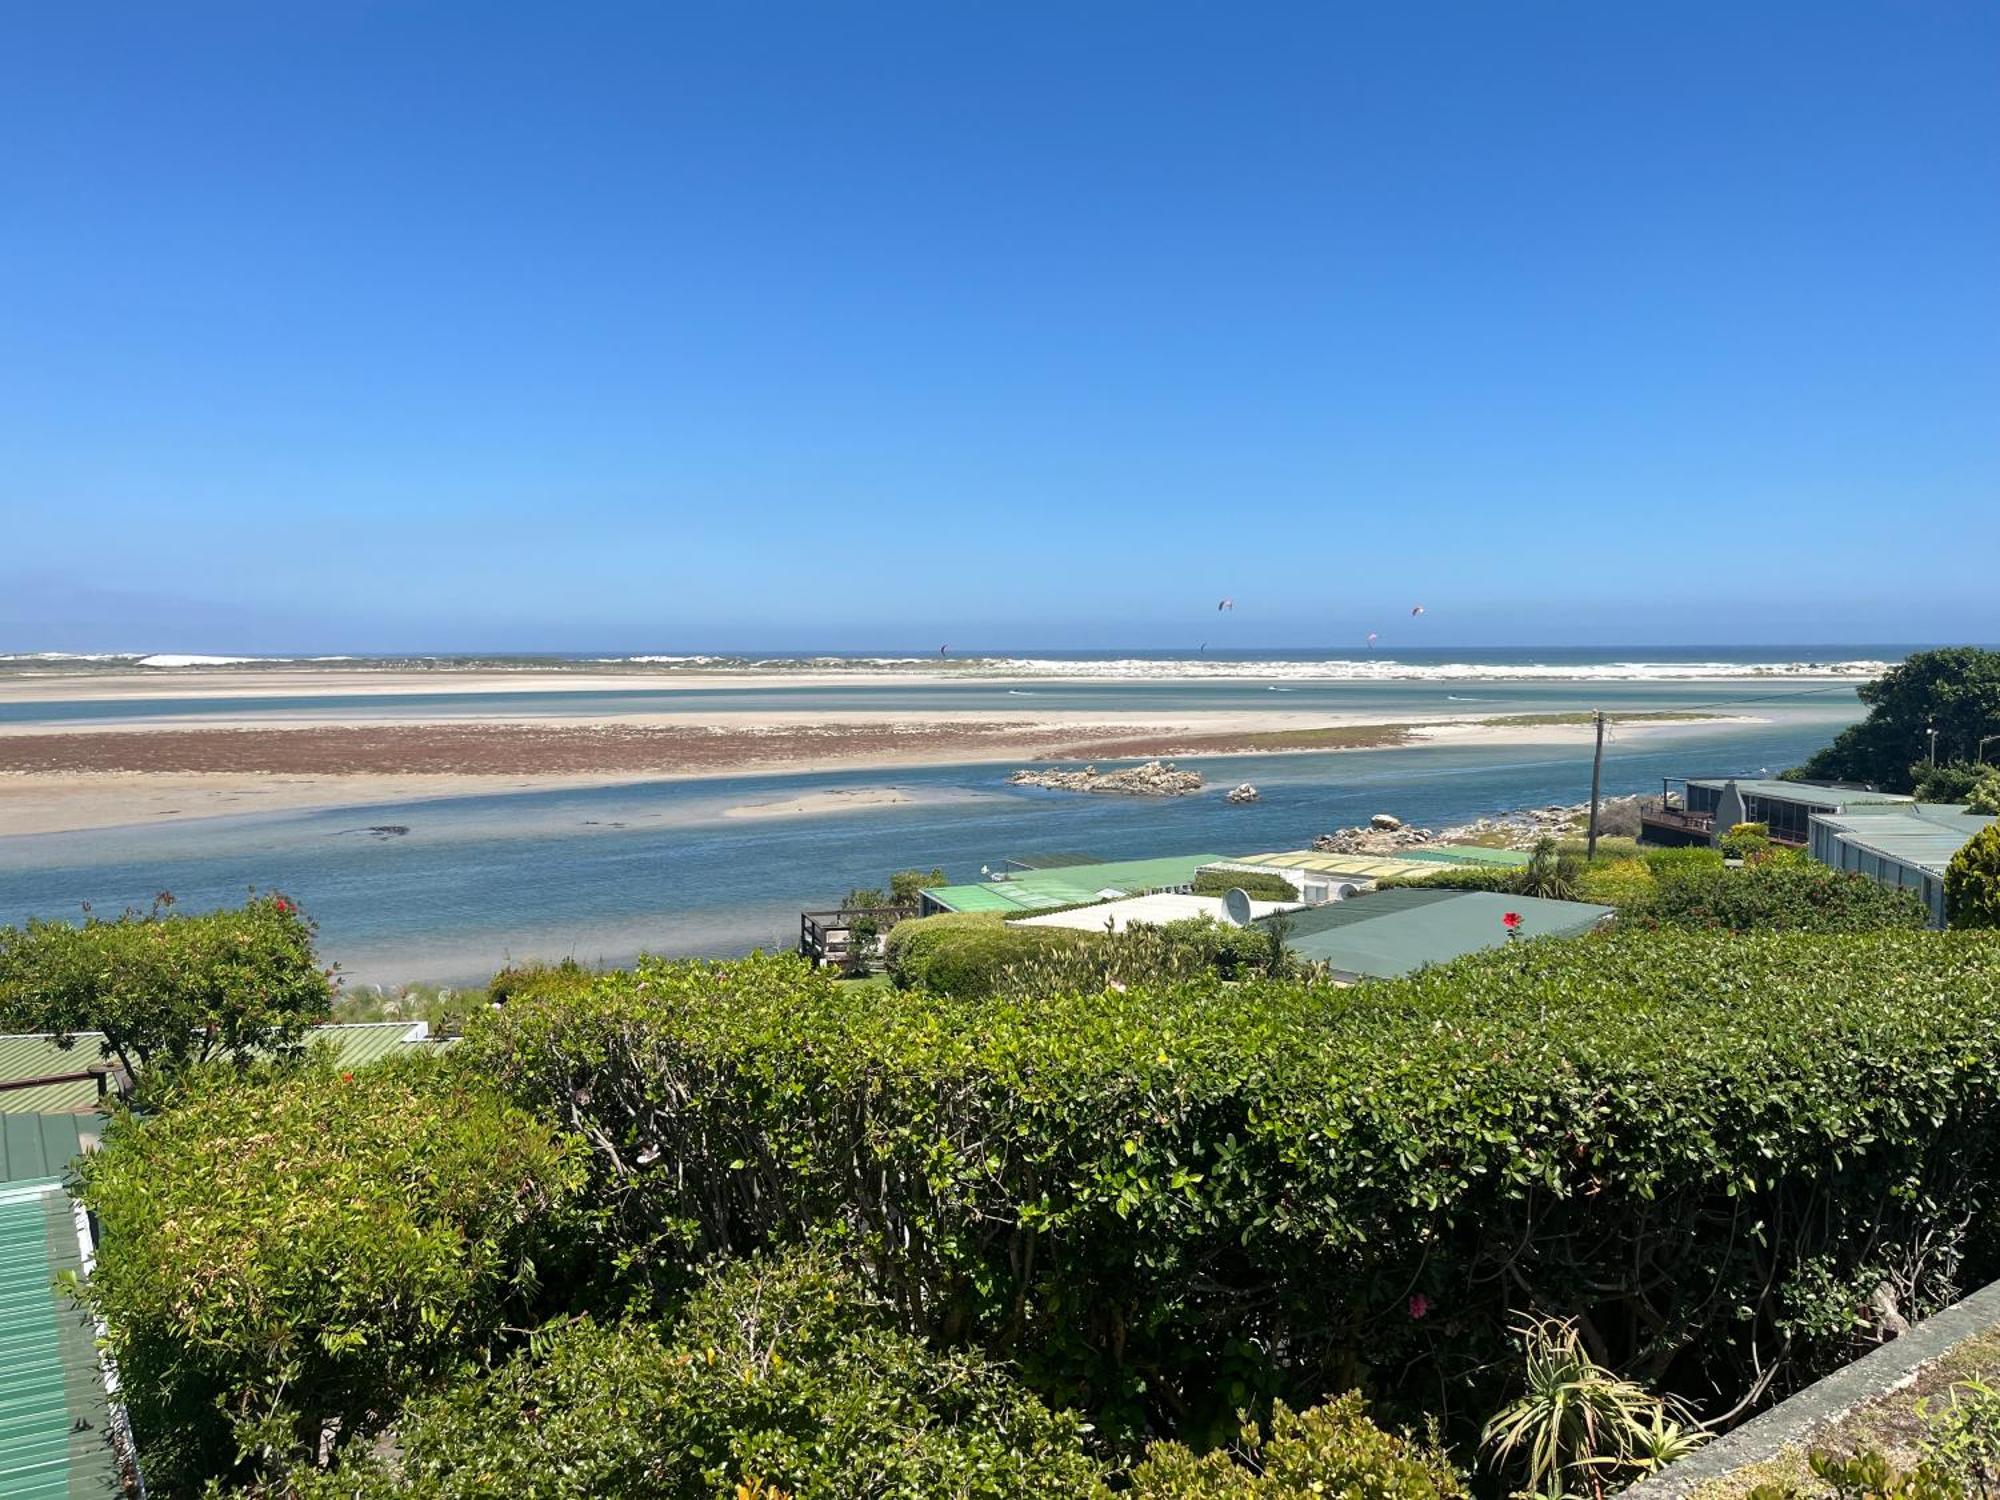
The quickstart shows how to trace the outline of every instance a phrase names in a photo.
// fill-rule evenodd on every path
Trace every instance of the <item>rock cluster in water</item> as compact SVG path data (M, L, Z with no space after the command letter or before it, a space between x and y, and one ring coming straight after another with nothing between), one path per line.
M1253 784L1243 783L1232 789L1226 794L1225 801L1231 804L1243 804L1254 803L1260 800L1260 794Z
M1580 835L1588 823L1588 802L1512 811L1441 830L1412 827L1387 812L1374 815L1366 826L1343 829L1314 838L1313 848L1322 852L1358 854L1385 854L1427 844L1469 844L1529 851L1543 838ZM1641 799L1634 797L1605 798L1600 805L1600 836L1616 832L1629 836L1638 832Z
M1092 764L1080 770L1018 770L1008 778L1011 784L1078 792L1154 796L1180 796L1199 791L1204 784L1200 773L1179 769L1172 762L1150 761L1142 765L1102 773Z
M1541 838L1565 835L1588 817L1588 803L1571 806L1553 806L1511 812L1440 830L1414 827L1389 814L1376 814L1366 826L1342 829L1315 837L1311 847L1320 852L1351 854L1383 854L1434 843L1468 843L1516 849L1532 849Z

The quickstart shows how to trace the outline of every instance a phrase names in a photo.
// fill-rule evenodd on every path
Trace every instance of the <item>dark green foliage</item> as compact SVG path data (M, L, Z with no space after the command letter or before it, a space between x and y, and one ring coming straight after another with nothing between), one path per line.
M1261 982L976 1001L912 992L849 992L787 960L646 965L583 996L514 1005L481 1021L465 1060L536 1108L592 1138L596 1199L614 1210L620 1244L652 1244L657 1269L831 1231L859 1250L872 1288L915 1335L1006 1352L1055 1404L1079 1406L1113 1440L1130 1441L1154 1423L1199 1445L1234 1431L1234 1412L1270 1395L1303 1405L1367 1377L1379 1390L1464 1424L1489 1410L1518 1307L1586 1314L1614 1369L1733 1401L1760 1367L1810 1365L1846 1355L1870 1290L1888 1278L1919 1312L1996 1269L1991 1231L2000 1183L2000 952L1978 935L1641 932L1511 946L1402 980L1347 989Z
M1964 803L1984 777L1994 772L1994 767L1969 761L1954 761L1932 766L1921 762L1909 769L1917 801L1936 803Z
M583 1158L542 1124L433 1057L345 1072L320 1063L266 1070L262 1082L215 1068L182 1077L168 1111L150 1118L120 1117L81 1169L80 1197L102 1224L102 1250L81 1299L107 1322L152 1493L192 1493L209 1474L252 1474L313 1456L330 1421L345 1445L381 1427L401 1399L491 1339L522 1312L552 1215L583 1185Z
M1928 729L1937 728L1935 761L1975 760L1980 737L2000 732L2000 653L1967 646L1917 652L1857 692L1871 710L1865 720L1842 731L1833 742L1787 776L1801 780L1862 782L1898 792L1913 789L1912 765L1933 759Z
M2000 928L2000 822L1996 822L1971 838L1954 856L1947 867L1945 877L1946 912L1950 925L1955 928L1989 929Z
M111 921L90 917L81 925L32 919L24 928L0 928L0 1032L104 1033L101 1051L136 1076L175 1070L212 1057L247 1061L255 1052L296 1047L308 1026L327 1017L332 989L313 952L313 928L289 899L275 894L252 899L240 908L197 914L173 913L167 897L148 914L128 912Z
M1927 926L1928 913L1914 892L1883 886L1859 874L1834 870L1796 854L1774 854L1732 870L1716 865L1676 867L1663 879L1656 868L1654 891L1626 908L1620 921L1645 926L1723 930L1732 932L1775 931L1857 933L1889 929L1913 929Z
M1177 1442L1154 1443L1130 1477L1134 1500L1303 1500L1307 1497L1365 1497L1369 1500L1439 1500L1466 1495L1464 1480L1434 1443L1388 1434L1370 1422L1359 1397L1351 1394L1304 1413L1295 1413L1276 1402L1266 1433L1256 1424L1246 1424L1233 1451L1218 1450L1199 1456Z
M416 1404L401 1425L403 1486L362 1491L442 1500L700 1500L775 1489L796 1500L957 1497L967 1500L1026 1500L1047 1495L1089 1497L1099 1486L1099 1465L1085 1454L1078 1420L1051 1412L1002 1371L975 1353L936 1353L885 1325L869 1292L826 1255L792 1254L768 1262L754 1258L725 1267L670 1326L580 1319L552 1324L500 1367Z
M1297 887L1280 875L1260 872L1215 870L1197 873L1193 888L1194 895L1223 896L1232 888L1240 888L1253 899L1280 902L1294 902L1299 899Z

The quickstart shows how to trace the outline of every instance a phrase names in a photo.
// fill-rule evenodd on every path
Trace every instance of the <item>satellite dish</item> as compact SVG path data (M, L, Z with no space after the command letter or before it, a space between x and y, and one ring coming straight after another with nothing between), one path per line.
M1250 925L1252 917L1251 899L1247 892L1241 888L1231 888L1222 896L1225 915L1232 925L1243 927Z

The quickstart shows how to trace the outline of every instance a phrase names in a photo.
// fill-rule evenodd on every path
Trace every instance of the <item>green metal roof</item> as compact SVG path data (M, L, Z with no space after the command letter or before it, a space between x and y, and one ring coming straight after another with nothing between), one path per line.
M1732 780L1741 795L1836 810L1873 804L1906 804L1914 800L1905 795L1771 779L1724 778L1690 778L1686 784L1716 790L1724 789Z
M1015 873L1002 880L932 888L922 894L931 901L957 912L1001 911L1018 913L1093 902L1109 889L1124 896L1191 885L1200 866L1218 862L1223 857L1211 853L1184 856L1056 867Z
M0 1035L0 1085L19 1080L60 1075L82 1075L92 1065L102 1061L98 1033L78 1033L72 1047L63 1050L47 1035ZM312 1028L306 1035L308 1044L323 1038L334 1046L338 1063L352 1067L375 1062L409 1045L424 1043L427 1030L423 1023L395 1022L337 1024ZM99 1098L96 1080L85 1075L66 1082L18 1088L0 1087L0 1116L20 1114L88 1114L95 1111Z
M78 1224L68 1197L57 1187L0 1186L0 1494L11 1500L77 1500L121 1494L119 1465L111 1441L110 1416L91 1325L51 1284L61 1271L82 1269Z
M1833 830L1839 842L1941 878L1951 860L1965 843L1995 820L1989 816L1969 813L1962 804L1926 804L1913 802L1890 807L1869 807L1838 815L1823 815L1814 821Z
M71 1161L96 1142L98 1119L78 1114L0 1114L0 1186L28 1182L61 1182Z
M1055 851L1012 856L1005 863L1020 870L1042 870L1105 863L1101 855L1078 851Z
M1337 974L1392 978L1431 964L1500 945L1510 940L1501 918L1510 911L1521 916L1520 937L1573 936L1588 931L1613 910L1607 906L1487 892L1452 891L1416 887L1376 891L1289 915L1286 946L1303 958L1328 964Z

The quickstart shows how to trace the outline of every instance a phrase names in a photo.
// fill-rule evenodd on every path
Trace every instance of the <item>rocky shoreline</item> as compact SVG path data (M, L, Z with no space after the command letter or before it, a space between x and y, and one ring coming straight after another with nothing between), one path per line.
M1522 809L1439 830L1410 826L1388 813L1374 815L1369 824L1315 836L1311 847L1320 852L1382 856L1425 845L1452 844L1530 850L1542 839L1579 834L1588 823L1589 803ZM1638 798L1606 798L1600 805L1600 836L1616 829L1636 828Z
M1085 766L1082 770L1020 769L1007 778L1010 784L1073 792L1169 797L1189 795L1202 789L1204 780L1199 773L1180 769L1173 763L1154 760L1138 766L1101 773L1094 764Z

